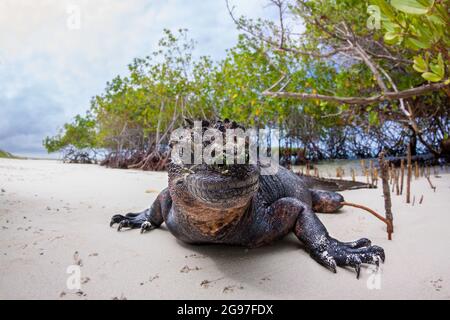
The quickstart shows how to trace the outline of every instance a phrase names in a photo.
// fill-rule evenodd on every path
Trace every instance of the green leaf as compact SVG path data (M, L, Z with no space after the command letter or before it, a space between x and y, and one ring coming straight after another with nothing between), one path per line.
M410 14L422 15L428 13L428 12L434 4L434 0L424 0L420 1L414 0L392 0L391 5L397 9L403 12Z
M370 111L369 114L369 123L372 125L377 125L379 122L378 113L375 111Z
M445 26L446 24L446 23L440 16L436 15L427 15L427 19L432 23L439 25Z
M443 79L442 78L442 77L434 73L430 72L426 72L422 74L422 77L427 80L431 82L438 82Z
M444 76L444 69L440 66L435 64L431 64L430 67L431 71L435 74L437 75L442 79Z
M393 32L387 32L384 36L384 40L387 42L391 44L397 42L399 35L397 33Z
M425 60L420 56L416 56L415 58L414 56L414 63L413 67L417 72L424 73L428 71L428 66Z
M384 0L372 0L371 2L380 7L382 13L392 20L395 20L396 15L394 11L390 5Z
M416 50L421 49L426 49L430 48L432 42L424 40L423 39L419 40L415 38L408 37L406 40L406 44L411 48Z
M445 67L444 63L441 52L438 57L435 61L436 61L436 64L430 64L431 71L435 74L439 76L441 79L444 78L445 74Z
M401 31L401 27L397 24L391 21L383 21L382 26L383 24L384 29L388 32L392 32L399 31L397 32Z
M445 65L443 60L442 53L439 53L437 61L439 66L445 71Z

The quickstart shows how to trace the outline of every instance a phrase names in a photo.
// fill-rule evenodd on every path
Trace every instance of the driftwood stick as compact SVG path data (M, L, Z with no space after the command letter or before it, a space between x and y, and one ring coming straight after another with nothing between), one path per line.
M373 160L370 160L369 164L370 166L370 174L372 186L374 183L374 167Z
M395 173L396 179L395 183L396 189L396 195L399 196L400 194L399 179L399 172L396 168Z
M406 203L411 203L411 181L412 173L411 154L411 145L409 142L408 146L407 163L407 182L406 199Z
M392 241L392 233L394 232L393 221L392 204L388 179L389 163L386 163L384 157L384 152L380 152L379 161L381 172L382 183L384 200L385 204L385 209L386 219L388 222L387 227L388 239Z
M416 181L418 179L420 175L418 163L419 162L415 161L415 177Z
M400 192L401 196L403 194L404 182L404 174L405 172L404 161L402 158L401 163L401 171L400 176L401 174L400 181Z
M388 176L389 184L393 184L394 182L394 167L392 163L392 165L388 163L387 162L388 172Z
M392 186L391 192L394 193L395 189L396 178L395 175L395 171L392 170L391 172L392 172L391 184Z
M373 169L374 181L375 186L378 186L378 170L379 169L375 168Z
M430 176L427 176L427 182L428 180L430 187L434 190L432 191L436 192L436 186L435 186L432 184Z

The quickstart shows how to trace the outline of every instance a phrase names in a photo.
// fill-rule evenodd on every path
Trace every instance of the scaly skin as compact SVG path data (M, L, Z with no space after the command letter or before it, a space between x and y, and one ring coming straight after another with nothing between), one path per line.
M169 164L169 187L161 192L151 207L142 213L112 216L111 225L119 223L118 230L125 228L141 228L142 232L157 228L165 222L169 231L180 240L193 244L217 244L236 245L248 247L257 247L271 243L293 232L317 262L335 272L337 266L344 267L349 266L355 268L358 277L362 263L377 264L385 259L384 249L371 245L370 240L364 239L348 243L341 242L331 237L314 212L333 213L339 210L344 199L340 194L328 191L312 190L311 176L304 179L281 167L277 174L268 176L260 175L258 167L249 165L233 165L223 172L217 168L204 165L185 167Z

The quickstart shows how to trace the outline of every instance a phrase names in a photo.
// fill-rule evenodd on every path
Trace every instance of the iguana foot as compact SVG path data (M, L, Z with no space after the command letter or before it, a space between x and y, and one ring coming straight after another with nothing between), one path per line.
M359 248L369 247L371 246L371 242L369 239L364 238L351 242L346 242L340 243L350 248L356 249ZM338 240L332 239L334 240L339 242Z
M111 219L110 224L111 228L114 224L118 224L117 232L122 230L120 229L127 228L135 229L140 228L142 233L152 228L152 224L147 220L147 209L143 212L139 213L129 213L124 216L122 215L114 215Z
M337 266L342 267L351 267L355 268L357 275L359 279L361 266L363 264L374 264L378 266L380 259L383 263L385 260L385 254L383 248L376 246L371 246L369 239L363 239L349 243L343 243L331 238L324 238L319 241L318 246L310 250L311 257L324 266L336 273L337 271Z
M144 233L151 230L155 228L156 227L152 225L149 221L144 221L146 222L142 223L140 231L142 233Z

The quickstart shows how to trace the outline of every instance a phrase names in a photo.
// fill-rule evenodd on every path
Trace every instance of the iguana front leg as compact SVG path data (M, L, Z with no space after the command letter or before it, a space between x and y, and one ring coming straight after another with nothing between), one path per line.
M123 228L132 228L130 229L140 228L142 233L159 227L164 221L172 206L172 200L170 196L169 190L166 188L161 192L153 203L151 207L139 213L129 213L124 216L122 215L114 215L111 220L110 226L112 226L118 222L118 232Z
M361 239L357 241L348 243L344 243L330 237L325 227L313 211L312 208L295 198L284 198L279 200L271 206L275 209L275 215L283 215L295 213L297 216L293 230L298 239L302 241L312 258L322 265L336 273L337 266L344 267L349 266L355 268L358 279L359 277L361 264L378 264L380 260L384 261L385 257L384 251L381 247L371 246L371 242L366 239Z

